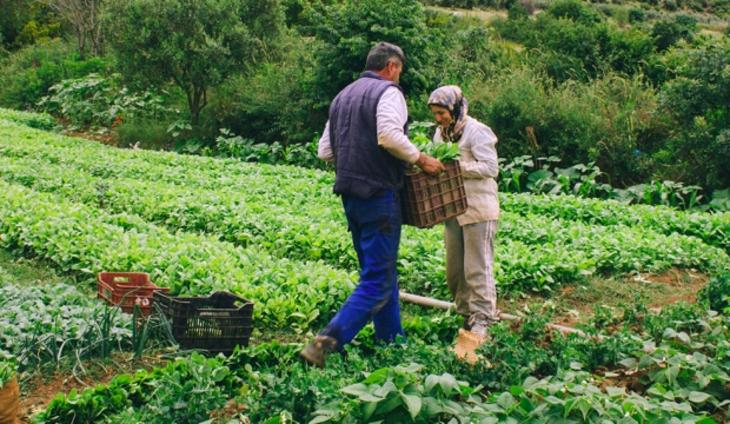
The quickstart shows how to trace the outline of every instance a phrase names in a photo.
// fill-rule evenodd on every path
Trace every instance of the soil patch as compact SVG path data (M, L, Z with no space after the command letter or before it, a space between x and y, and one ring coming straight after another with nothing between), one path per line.
M90 387L109 382L113 377L119 374L132 373L141 369L148 370L156 366L163 365L167 360L157 357L145 357L139 361L134 361L129 353L119 353L112 355L111 361L105 362L91 360L84 363L86 374L75 377L71 370L59 370L49 374L35 376L21 383L20 408L20 416L21 422L30 423L32 416L45 409L49 402L59 393L67 393L73 389L80 391Z

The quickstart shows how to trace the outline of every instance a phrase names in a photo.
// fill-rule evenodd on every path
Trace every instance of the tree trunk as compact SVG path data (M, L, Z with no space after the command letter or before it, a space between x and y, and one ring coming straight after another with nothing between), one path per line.
M79 28L77 31L78 48L81 60L85 59L86 55L86 41L85 34L83 30L84 29Z
M92 55L99 56L103 54L103 41L102 20L99 14L99 5L100 1L93 1L91 10L88 16L89 23L88 25L91 42L91 49Z
M203 86L192 85L191 92L188 92L188 101L191 117L191 124L195 127L199 126L200 118L200 113L207 104L207 88Z

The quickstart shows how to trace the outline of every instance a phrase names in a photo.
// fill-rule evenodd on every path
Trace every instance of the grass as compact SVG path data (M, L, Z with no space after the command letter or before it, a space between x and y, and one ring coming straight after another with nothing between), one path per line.
M141 360L134 360L131 353L125 352L115 352L110 360L106 361L95 359L88 359L83 361L83 366L87 373L81 378L74 376L69 369L61 369L48 373L34 375L31 379L21 384L21 397L20 401L22 422L31 422L31 417L44 409L53 398L59 393L68 393L71 389L80 390L109 382L114 376L122 374L133 374L140 369L149 370L155 367L164 366L169 360L160 355L146 356Z
M4 249L0 249L0 285L11 283L20 286L32 286L61 283L68 279L58 275L49 264L37 259L19 258L15 256L10 252Z
M528 305L541 304L543 308L550 309L554 312L553 322L573 326L589 321L596 307L620 308L643 302L649 308L659 309L678 302L694 303L696 293L708 282L708 276L701 273L677 269L673 269L661 274L641 274L610 278L593 278L587 284L564 286L550 298L535 295L522 298L514 298L500 299L499 308L506 312L518 312Z
M475 18L488 23L498 17L505 18L507 17L507 10L487 9L471 9L451 8L436 6L429 6L428 9L442 13L453 15L466 18Z

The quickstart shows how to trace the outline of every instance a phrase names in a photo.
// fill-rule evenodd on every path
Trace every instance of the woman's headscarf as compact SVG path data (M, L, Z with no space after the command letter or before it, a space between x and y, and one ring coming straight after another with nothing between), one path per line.
M440 87L432 92L427 103L430 105L440 106L448 109L452 117L452 123L446 128L441 127L441 135L443 140L449 142L455 142L459 140L463 133L467 120L468 108L468 104L460 88L454 85L450 85Z

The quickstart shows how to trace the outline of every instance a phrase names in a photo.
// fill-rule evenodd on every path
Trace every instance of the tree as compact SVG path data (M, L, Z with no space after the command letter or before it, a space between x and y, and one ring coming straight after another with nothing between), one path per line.
M0 46L8 46L12 45L21 30L24 23L28 20L29 8L25 0L0 0L0 9L3 13L0 13Z
M652 30L652 36L654 39L657 50L662 51L666 50L681 39L691 41L694 34L697 30L697 22L693 18L683 15L679 15L672 21L657 21Z
M601 22L601 18L599 14L589 6L577 0L558 0L552 3L551 3L547 10L547 13L557 18L565 18L588 25L592 25Z
M418 92L433 89L424 72L435 55L431 47L432 34L426 26L425 12L422 5L416 0L374 0L368 1L348 0L341 4L334 4L326 8L323 14L315 20L320 24L315 30L316 36L324 42L323 47L316 53L319 63L317 89L318 94L325 97L320 100L326 105L338 91L351 82L363 70L367 53L377 42L384 41L398 45L404 50L406 57L405 70L402 77L402 83L407 92Z
M730 186L730 108L730 43L726 43L688 52L683 64L678 70L678 77L665 83L660 93L664 110L674 118L674 128L664 147L665 156L672 167L680 172L679 177L684 181L701 185L708 189L723 189Z
M199 125L201 111L208 103L208 91L234 73L246 72L268 52L281 27L282 17L278 0L113 0L106 18L109 28L109 39L117 54L120 67L130 76L150 84L161 84L172 82L185 93L193 126Z
M41 2L47 6L70 24L77 39L78 48L82 58L88 49L92 55L97 56L103 54L102 9L104 0L41 0Z

